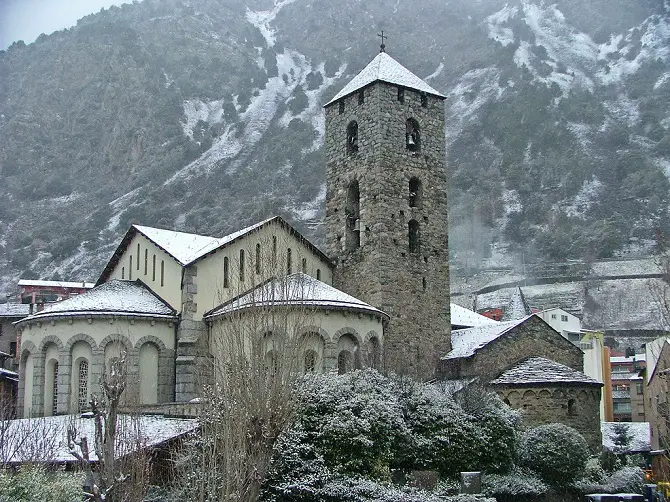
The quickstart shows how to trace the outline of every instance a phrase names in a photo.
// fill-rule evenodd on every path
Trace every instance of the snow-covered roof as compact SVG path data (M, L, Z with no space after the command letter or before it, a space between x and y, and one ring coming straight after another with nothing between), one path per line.
M492 385L521 385L544 384L579 384L602 385L594 379L581 372L560 363L541 357L531 357L519 363L518 363L502 373L499 377L490 382Z
M645 357L647 364L647 376L648 374L647 382L650 383L654 376L658 362L665 345L670 339L667 337L661 337L645 344Z
M526 300L520 287L517 287L510 298L507 306L504 310L502 321L510 321L520 319L532 314L532 310Z
M70 453L67 446L67 427L72 424L78 432L78 438L87 437L91 446L90 459L94 461L98 459L92 446L94 437L94 419L71 415L61 415L51 417L9 420L3 439L8 442L3 446L3 450L7 455L9 463L18 463L30 461L43 462L73 462L77 461ZM117 426L120 433L130 435L122 443L121 451L117 452L119 457L136 450L139 445L154 447L197 428L197 419L186 419L168 418L158 415L142 415L135 417L120 414ZM5 430L5 424L1 425Z
M6 317L13 318L21 318L27 316L30 312L30 304L5 303L0 305L0 318Z
M420 78L399 63L385 52L381 52L334 97L324 106L327 106L342 98L359 90L376 81L381 81L411 89L420 91L443 98L444 96Z
M96 285L94 283L86 282L70 282L58 281L36 280L27 280L23 279L18 281L18 286L32 286L47 287L70 288L92 288Z
M629 453L646 452L651 451L651 445L650 426L649 422L601 422L602 444L607 449L619 453Z
M472 327L488 325L495 325L499 324L498 322L459 305L451 303L450 307L451 315L451 325L453 326Z
M55 317L63 317L89 315L117 315L137 317L160 318L175 318L175 311L171 306L157 296L140 281L111 280L84 293L56 303L50 304L41 311L26 317L17 323Z
M348 309L388 317L385 313L370 305L331 286L306 274L297 273L282 278L269 280L248 292L228 301L206 313L205 318L213 318L233 312L255 307L284 306L297 306L309 308L340 309Z
M470 328L452 331L451 339L452 345L452 350L443 359L452 359L472 356L478 350L501 336L510 330L526 321L530 316L523 319L506 322L502 322Z
M610 363L619 364L629 363L632 364L635 362L646 361L646 354L642 353L638 354L635 354L635 356L625 357L627 356L610 356Z

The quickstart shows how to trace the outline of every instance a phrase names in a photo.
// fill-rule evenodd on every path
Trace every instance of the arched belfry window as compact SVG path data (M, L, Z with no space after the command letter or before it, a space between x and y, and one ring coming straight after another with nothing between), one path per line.
M410 253L418 253L420 250L420 231L419 224L417 220L410 220L408 224L408 231L409 249Z
M409 181L409 188L408 201L409 207L415 207L422 208L422 185L420 180L416 177L412 177Z
M351 250L360 247L360 197L359 184L357 180L353 180L348 187L346 205L345 209L346 223L346 234L345 241L347 250Z
M351 121L347 127L347 152L352 153L358 152L358 125L356 121Z
M406 148L411 151L419 151L421 142L420 132L420 128L418 123L414 118L409 118L406 122Z

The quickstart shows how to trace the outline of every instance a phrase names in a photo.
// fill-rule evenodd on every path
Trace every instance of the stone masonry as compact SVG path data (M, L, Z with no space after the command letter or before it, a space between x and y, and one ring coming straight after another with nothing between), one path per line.
M377 81L330 104L325 109L326 125L327 192L326 201L327 252L337 265L334 286L388 313L391 319L385 329L384 370L426 378L433 378L440 355L446 354L450 347L449 270L445 157L444 105L442 97L424 94L412 89L402 89L400 99L398 86ZM411 118L419 125L420 147L413 151L407 148L407 121ZM352 151L348 143L348 129L354 120L358 125L356 150ZM357 181L359 194L358 207L352 210L350 185ZM409 228L412 223L418 232L417 249L410 251ZM414 204L410 204L410 181L418 178L420 185ZM353 218L358 219L360 245L351 242Z

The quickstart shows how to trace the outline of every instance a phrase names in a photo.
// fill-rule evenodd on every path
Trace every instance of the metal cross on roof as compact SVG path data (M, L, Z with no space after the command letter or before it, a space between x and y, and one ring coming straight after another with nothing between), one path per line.
M384 31L382 30L381 29L381 34L377 34L377 36L381 37L382 43L381 41L380 49L380 53L383 52L385 52L385 46L386 48L384 41L388 37L384 35Z

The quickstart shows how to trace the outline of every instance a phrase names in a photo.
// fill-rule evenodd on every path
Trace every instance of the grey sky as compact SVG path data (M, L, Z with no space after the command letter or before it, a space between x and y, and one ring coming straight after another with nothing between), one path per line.
M75 25L77 20L91 13L98 12L102 8L108 8L113 5L119 5L123 3L131 3L131 0L0 0L0 49L4 49L17 40L22 40L27 43L33 42L41 33L49 34L60 29L68 28Z

